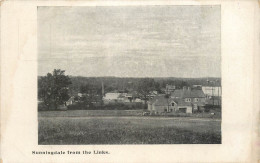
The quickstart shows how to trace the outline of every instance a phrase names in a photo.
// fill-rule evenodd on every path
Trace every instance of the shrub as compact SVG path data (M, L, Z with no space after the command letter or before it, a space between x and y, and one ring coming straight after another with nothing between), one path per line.
M38 111L43 111L49 109L43 104L45 103L41 102L39 103L38 104Z
M67 106L69 110L139 110L143 109L144 104L140 103L111 103L104 105L99 104L101 105L94 104L96 105L90 105L86 103L76 103L72 105Z

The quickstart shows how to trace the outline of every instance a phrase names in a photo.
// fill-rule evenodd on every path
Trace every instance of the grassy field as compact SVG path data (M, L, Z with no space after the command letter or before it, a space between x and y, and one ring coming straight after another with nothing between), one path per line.
M145 110L140 109L138 110L77 110L57 111L39 111L38 114L39 117L84 117L103 116L142 116L142 113L145 111L147 112L147 110ZM178 113L170 113L159 115L155 115L157 116L170 117L185 117L204 118L209 118L220 119L221 117L221 112L215 112L214 116L209 113L198 113L194 114Z
M141 116L143 112L143 110L69 110L65 111L42 111L38 112L38 116L41 117L77 117L102 116Z
M99 116L93 111L85 113L82 112L81 116L66 117L64 111L62 116L55 117L55 114L50 114L54 116L43 114L39 114L38 122L38 142L40 145L61 144L221 144L221 121L214 119L203 119L187 117L152 117L130 116L119 117L113 116ZM89 115L93 114L97 116L94 117L84 117L82 114ZM131 115L135 113L130 111L129 114ZM108 115L113 114L109 112Z

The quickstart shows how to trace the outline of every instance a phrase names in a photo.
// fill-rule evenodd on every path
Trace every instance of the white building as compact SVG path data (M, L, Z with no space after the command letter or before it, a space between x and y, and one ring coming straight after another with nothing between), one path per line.
M109 101L118 100L118 96L119 97L121 93L106 93L104 97L102 98L105 100Z
M202 89L204 93L207 97L215 96L219 96L220 97L222 92L221 91L221 87L211 86L202 86Z

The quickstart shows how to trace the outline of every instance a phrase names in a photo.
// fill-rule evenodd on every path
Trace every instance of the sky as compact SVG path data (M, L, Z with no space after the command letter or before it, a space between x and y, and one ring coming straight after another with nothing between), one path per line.
M221 51L220 6L97 6L90 7L38 7L38 75L45 75L55 69L60 69L65 70L66 75L93 77L107 76L126 77L183 77L187 78L210 77L221 77Z

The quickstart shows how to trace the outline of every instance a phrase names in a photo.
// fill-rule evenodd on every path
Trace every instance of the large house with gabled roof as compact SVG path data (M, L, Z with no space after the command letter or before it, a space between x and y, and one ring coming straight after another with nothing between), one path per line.
M165 95L158 95L148 102L148 110L154 112L178 112L189 113L193 113L197 111L204 111L205 101L206 103L206 97L202 90L200 89L193 89L185 87L183 89L179 89L175 90L169 96Z

